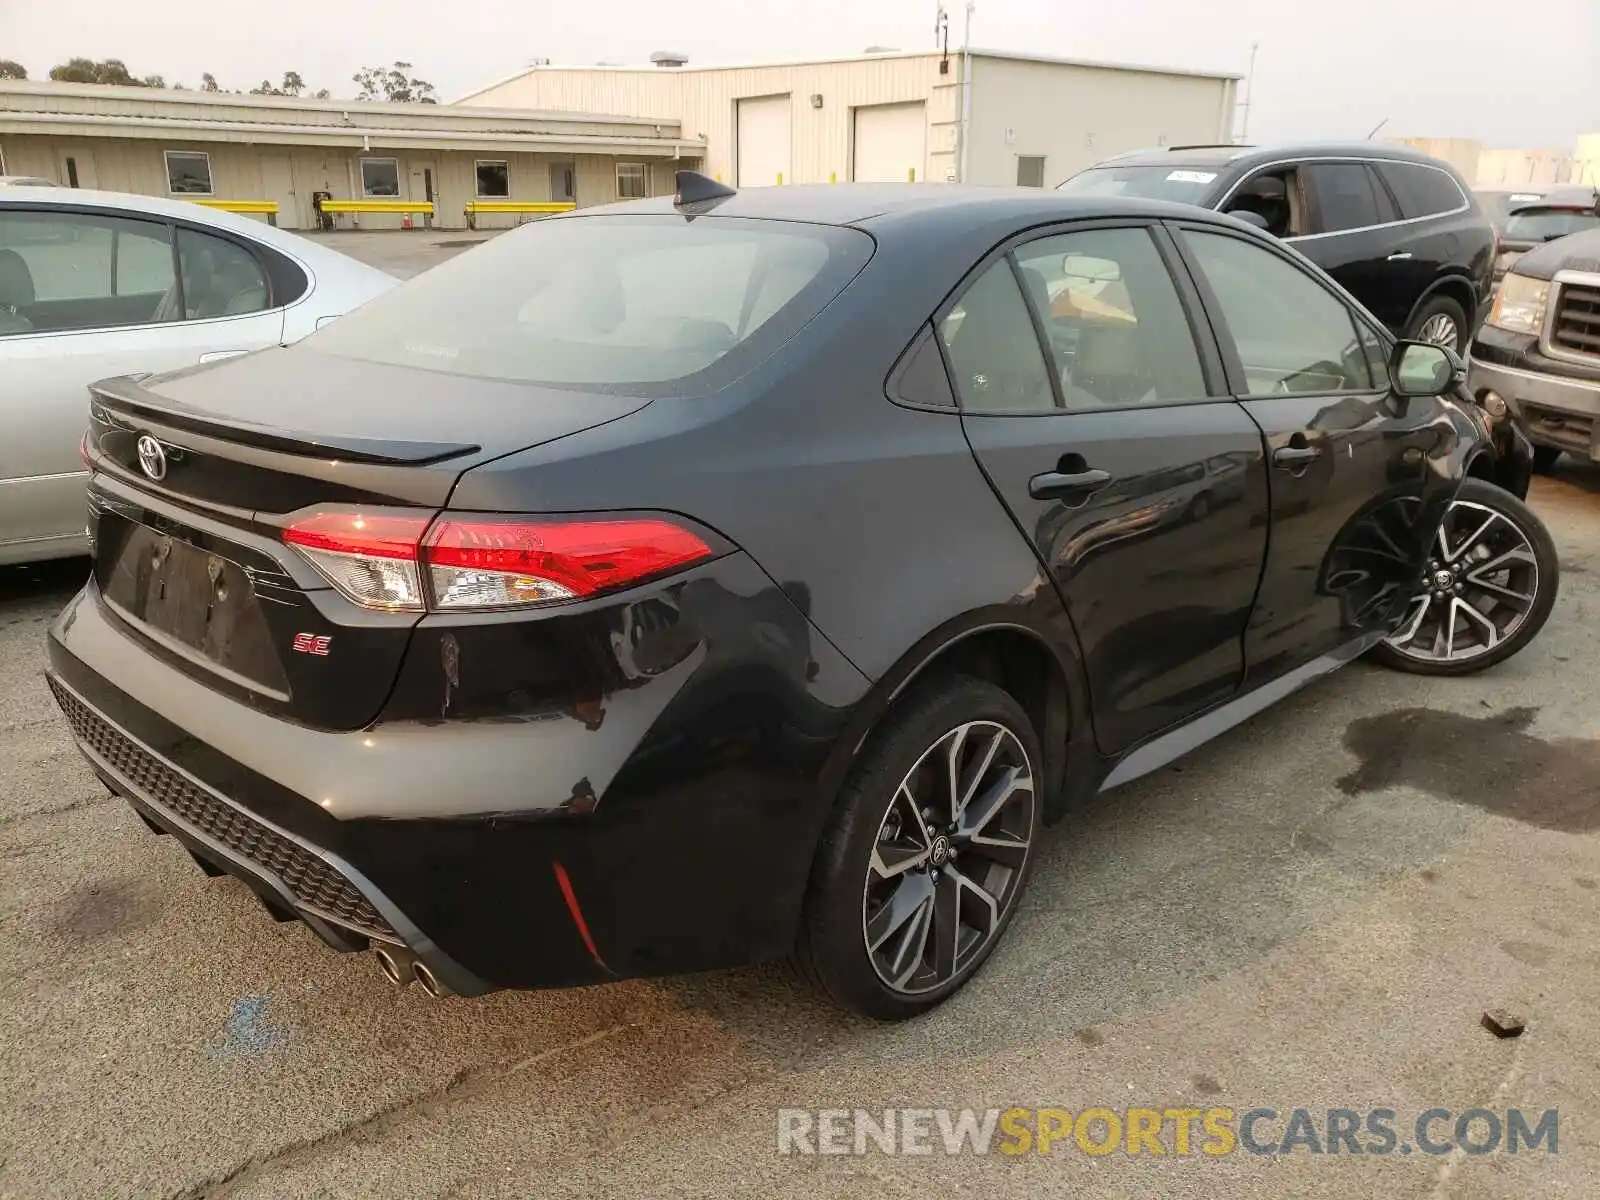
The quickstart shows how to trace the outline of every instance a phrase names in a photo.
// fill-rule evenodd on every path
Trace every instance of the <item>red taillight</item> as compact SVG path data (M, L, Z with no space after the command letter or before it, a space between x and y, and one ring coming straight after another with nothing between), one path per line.
M431 519L431 514L400 514L327 511L316 513L295 523L283 532L285 542L311 549L343 554L415 560L419 543Z
M682 526L661 518L541 520L461 514L432 515L335 510L315 513L288 526L283 535L345 594L363 606L389 609L454 611L515 607L580 599L682 568L713 556L706 541Z

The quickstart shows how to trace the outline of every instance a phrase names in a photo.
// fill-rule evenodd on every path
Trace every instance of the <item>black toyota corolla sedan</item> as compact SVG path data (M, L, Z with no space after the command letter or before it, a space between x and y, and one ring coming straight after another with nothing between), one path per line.
M706 969L789 955L836 1000L880 1018L906 1017L947 997L979 968L1014 914L1044 826L1097 792L1144 774L1366 650L1418 670L1457 675L1525 646L1554 602L1550 538L1522 503L1528 447L1459 392L1459 364L1444 347L1401 343L1293 250L1231 218L1179 205L961 187L776 188L740 194L686 173L678 195L534 223L432 270L294 346L177 374L96 384L86 439L94 576L49 631L49 681L90 764L146 822L340 950L372 949L393 980L460 995Z

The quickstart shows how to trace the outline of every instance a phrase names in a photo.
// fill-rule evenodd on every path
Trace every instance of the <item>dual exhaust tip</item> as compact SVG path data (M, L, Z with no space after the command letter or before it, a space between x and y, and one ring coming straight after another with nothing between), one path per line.
M383 945L375 949L374 953L381 971L387 979L397 987L402 989L415 980L429 996L435 999L441 999L455 995L454 991L436 976L427 964L408 951L398 947Z

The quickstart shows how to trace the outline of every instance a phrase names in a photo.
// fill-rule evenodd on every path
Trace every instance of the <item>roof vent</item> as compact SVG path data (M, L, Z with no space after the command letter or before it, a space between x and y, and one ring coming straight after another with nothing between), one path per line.
M686 66L688 62L688 56L681 53L668 51L657 51L650 54L649 59L652 64L659 68L680 68Z

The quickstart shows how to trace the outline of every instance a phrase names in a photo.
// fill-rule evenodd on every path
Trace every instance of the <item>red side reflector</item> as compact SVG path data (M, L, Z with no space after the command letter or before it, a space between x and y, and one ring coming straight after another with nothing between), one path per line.
M415 561L420 540L431 518L431 514L365 514L360 512L328 511L316 513L296 522L283 531L284 542L312 549L344 554Z
M430 530L422 556L429 566L533 577L548 581L579 597L619 587L650 576L682 568L713 554L701 538L676 524L657 519L580 520L563 522L507 519L477 519L464 515L445 515Z

